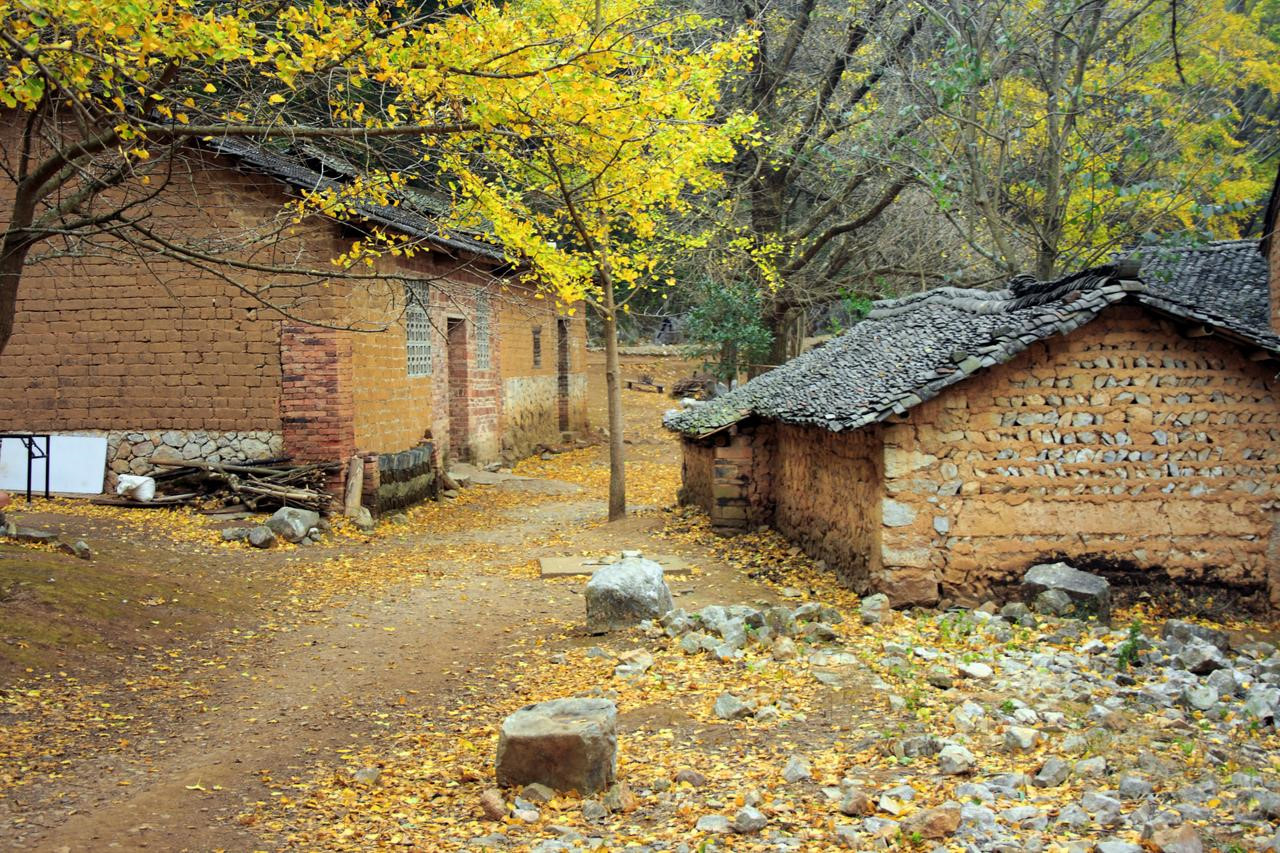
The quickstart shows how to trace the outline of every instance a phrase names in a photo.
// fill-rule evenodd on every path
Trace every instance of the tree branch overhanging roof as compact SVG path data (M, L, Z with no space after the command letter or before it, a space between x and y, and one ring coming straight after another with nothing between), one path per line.
M276 152L251 141L234 137L218 137L206 141L204 145L214 152L231 158L244 168L271 177L298 190L313 191L338 187L358 173L358 169L338 155L313 144L298 151ZM434 208L422 193L411 199L403 199L400 207L364 201L354 206L358 218L425 241L447 251L461 252L501 264L507 260L501 248L482 235L454 230L445 231L437 223L448 211ZM318 164L321 170L314 169L307 161Z
M1076 330L1116 303L1138 304L1173 319L1205 327L1232 340L1280 358L1280 339L1268 329L1267 267L1252 241L1233 241L1194 248L1153 251L1145 258L1140 281L1133 263L1098 267L1051 282L1038 282L1027 276L1016 277L1000 290L988 291L946 287L875 303L867 317L844 334L706 404L668 415L665 426L691 437L704 436L751 417L840 431L857 429L903 413L980 370L1008 361L1034 343Z

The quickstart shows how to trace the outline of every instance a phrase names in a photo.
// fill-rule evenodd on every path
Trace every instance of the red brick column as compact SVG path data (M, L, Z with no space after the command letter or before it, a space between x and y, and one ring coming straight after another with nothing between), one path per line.
M281 411L285 452L298 462L344 461L355 452L354 406L351 342L348 335L339 331L298 324L284 323L281 328L281 360L282 378Z

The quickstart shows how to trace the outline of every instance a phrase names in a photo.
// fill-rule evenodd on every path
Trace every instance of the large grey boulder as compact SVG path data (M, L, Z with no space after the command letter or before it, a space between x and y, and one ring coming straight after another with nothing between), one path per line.
M631 557L603 567L596 571L587 583L585 596L586 602L587 628L593 633L602 633L634 625L645 619L657 619L672 609L674 604L670 590L664 580L662 567L657 563L643 558Z
M583 795L590 795L607 788L615 780L617 743L616 730L617 707L610 700L590 698L571 698L553 700L526 706L506 718L501 726L496 763L498 785L513 786L540 783L558 791L576 791Z
M318 526L320 521L320 515L315 511L293 507L282 507L275 512L267 522L265 526L269 528L279 537L290 543L297 543L306 537L312 529Z
M1105 578L1077 570L1064 562L1034 565L1024 575L1022 585L1024 596L1027 600L1033 600L1042 593L1051 590L1057 590L1068 595L1074 606L1071 615L1095 618L1109 625L1111 608L1110 585Z

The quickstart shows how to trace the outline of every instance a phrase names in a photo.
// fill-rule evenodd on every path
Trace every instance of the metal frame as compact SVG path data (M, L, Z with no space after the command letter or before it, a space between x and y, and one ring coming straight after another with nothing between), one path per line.
M28 505L32 499L33 466L36 459L44 459L45 477L44 498L50 499L51 434L21 433L0 433L0 441L8 439L16 439L22 442L27 452L26 498ZM44 439L44 446L42 450L38 445L37 439Z

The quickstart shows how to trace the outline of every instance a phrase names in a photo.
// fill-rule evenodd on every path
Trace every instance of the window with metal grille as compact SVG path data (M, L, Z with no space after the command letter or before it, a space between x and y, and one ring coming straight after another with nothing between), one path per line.
M532 331L532 349L533 367L538 368L542 366L541 327L534 327Z
M474 352L475 366L479 369L489 369L491 365L490 346L490 318L491 314L489 298L487 294L479 294L476 299L474 328L475 332Z
M407 366L407 376L428 376L432 373L431 343L430 339L431 329L427 309L427 289L425 285L409 283L406 287L406 303L405 315Z

